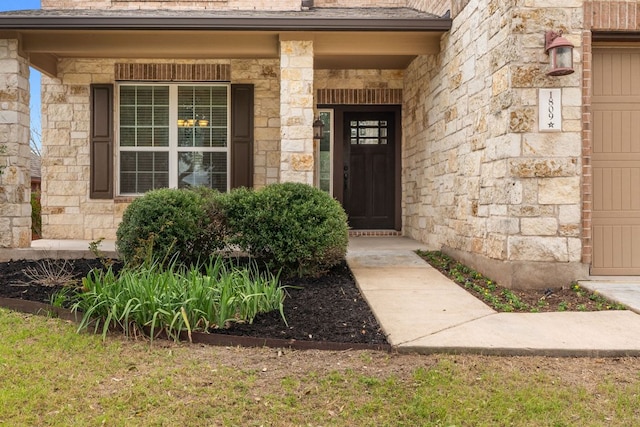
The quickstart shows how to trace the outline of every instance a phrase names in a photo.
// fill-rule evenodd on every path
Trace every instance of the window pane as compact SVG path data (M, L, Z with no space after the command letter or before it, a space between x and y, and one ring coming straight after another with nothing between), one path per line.
M120 146L168 146L169 104L169 86L121 86L120 91ZM158 127L158 131L153 130Z
M319 116L323 123L323 131L319 146L319 162L317 171L318 177L319 188L326 192L331 193L331 139L332 129L331 114L326 111L320 111Z
M126 147L130 147L135 146L135 135L136 133L135 128L121 128L120 131L120 146Z
M158 147L167 147L169 144L169 128L155 128L153 132L153 146Z
M138 194L146 192L153 189L167 187L168 185L168 152L122 152L120 158L120 192Z
M135 100L136 92L135 87L131 86L122 86L120 89L120 104L123 105L135 105Z
M227 157L226 153L210 152L180 152L178 164L178 184L179 188L184 188L196 186L204 186L216 189L220 191L226 191L227 187Z
M169 124L169 111L168 107L155 107L154 110L154 115L153 122L154 126L168 126Z
M152 134L152 128L148 127L150 128L138 128L137 131L137 142L136 146L140 146L149 147L153 145L152 142L153 141Z
M227 132L226 128L216 128L211 130L212 134L212 146L215 147L226 147L227 145Z
M200 86L193 89L194 93L194 104L199 105L211 105L211 88L209 87Z
M169 88L166 86L155 86L154 89L154 105L158 106L159 105L169 106Z
M194 130L194 142L195 146L200 147L211 147L211 129L205 128L196 127Z
M227 111L226 107L213 107L211 110L210 126L220 126L227 127Z
M121 171L128 172L135 172L137 163L137 154L134 152L122 152L120 156L121 163L120 167Z
M226 109L227 103L227 88L224 86L219 86L215 87L212 87L212 105L221 106Z
M120 107L120 126L135 126L136 122L136 109L134 105L130 107Z
M136 101L137 105L146 105L148 106L153 105L153 87L149 86L139 86L137 89L137 94Z

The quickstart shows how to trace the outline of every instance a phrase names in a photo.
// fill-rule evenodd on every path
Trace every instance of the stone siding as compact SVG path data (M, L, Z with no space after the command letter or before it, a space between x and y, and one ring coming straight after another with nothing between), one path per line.
M281 152L280 173L282 182L299 182L313 185L315 171L314 166L313 135L314 107L313 84L314 80L313 57L313 41L282 40L280 47L281 94L280 98L281 142Z
M206 1L198 0L42 0L42 9L96 9L100 10L121 9L131 10L138 9L146 10L163 9L186 10L281 10L288 11L301 10L302 0L210 0ZM464 7L468 0L323 0L314 0L314 7L352 8L373 7L408 7L442 16L449 10L456 13Z
M86 239L93 240L103 237L109 239L115 238L115 232L130 198L110 200L93 200L89 198L89 84L94 83L114 83L115 63L128 61L122 60L93 59L89 60L62 60L59 65L59 77L55 79L42 76L42 102L43 106L42 127L43 158L42 165L43 184L42 189L42 203L43 237L55 239ZM277 60L231 60L231 75L233 83L253 83L255 87L255 109L254 182L256 187L278 181L280 155L279 148L279 68ZM164 63L185 63L206 61L181 61L157 60Z
M232 10L301 10L301 0L210 0L206 1L192 0L42 0L41 5L42 9L91 9L102 10L123 9L136 10L134 9L153 10L162 9L185 10L198 10L209 9Z
M563 281L585 272L581 262L581 186L581 70L579 58L582 26L581 1L555 8L547 1L533 1L519 7L516 2L500 2L493 0L471 0L455 19L451 32L444 36L441 55L419 57L408 67L405 80L403 171L404 233L437 248L445 248L462 255L480 271L491 271L506 286L540 286L534 281L526 281L512 269L517 265L523 271L563 262L566 268L545 279ZM550 29L563 29L566 37L576 45L576 74L557 78L547 77L543 38L544 32ZM558 133L538 133L537 90L541 87L562 87L563 131Z
M19 41L15 39L0 39L0 149L0 164L3 168L0 175L0 247L29 247L31 236L30 173L30 156L29 133L30 118L29 105L29 62L19 53Z
M316 70L314 86L316 90L329 89L402 89L404 85L404 70Z

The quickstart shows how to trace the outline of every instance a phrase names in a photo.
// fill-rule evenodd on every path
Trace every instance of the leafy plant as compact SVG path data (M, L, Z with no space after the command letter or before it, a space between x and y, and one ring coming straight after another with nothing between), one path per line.
M417 254L435 268L442 272L459 285L470 291L496 310L502 312L533 312L548 311L552 306L558 311L566 311L572 308L572 304L564 300L560 300L550 305L550 298L562 293L563 297L572 301L576 300L575 309L579 311L594 310L616 310L627 309L624 305L612 302L601 296L581 288L577 283L573 283L569 289L563 288L559 290L547 289L539 296L526 298L525 292L506 289L498 286L495 282L443 253L438 251L423 251L418 250ZM578 298L572 298L571 291Z
M105 254L100 248L101 243L104 241L104 236L98 239L89 243L89 249L92 254L99 260L103 267L108 269L110 267L114 264L114 260L106 256Z
M318 276L345 258L348 241L348 230L346 214L338 202L325 192L304 184L293 183L271 185L256 191L244 189L234 190L222 201L229 228L232 233L231 243L236 244L252 256L264 261L273 270L282 270L284 275L309 276Z
M30 199L31 207L32 233L37 236L41 236L42 230L41 204L41 196L40 191L32 191Z
M72 309L84 313L78 330L84 329L92 324L96 332L101 330L104 337L110 328L121 329L127 337L139 333L147 333L153 338L162 332L174 340L179 340L181 331L186 331L190 337L192 331L227 327L230 322L252 322L257 314L279 310L284 321L283 303L286 292L279 285L279 276L266 273L261 275L255 266L243 267L229 264L219 257L212 257L207 264L188 267L171 264L165 269L159 263L126 269L116 276L111 268L106 271L92 271L83 281L83 289Z

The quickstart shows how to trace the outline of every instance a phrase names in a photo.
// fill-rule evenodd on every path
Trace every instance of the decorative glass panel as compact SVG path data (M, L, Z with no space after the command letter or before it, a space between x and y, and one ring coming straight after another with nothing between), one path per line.
M331 194L332 191L331 186L331 137L332 131L331 114L328 110L319 112L319 117L323 124L323 134L319 144L319 155L318 178L318 184L320 189Z
M388 132L387 121L373 120L360 120L358 121L350 121L350 125L351 144L356 145L371 145L388 144Z

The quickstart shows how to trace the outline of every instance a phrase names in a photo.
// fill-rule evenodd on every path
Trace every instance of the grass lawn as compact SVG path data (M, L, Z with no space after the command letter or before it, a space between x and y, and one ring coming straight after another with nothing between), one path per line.
M15 313L0 309L0 425L23 426L124 425L305 426L333 425L356 426L484 426L510 425L517 426L621 426L635 424L640 417L640 359L628 358L597 359L581 358L503 357L438 355L427 356L355 351L335 352L209 347L160 341L126 340L119 336L110 336L104 341L98 336L75 333L76 326L61 320Z

